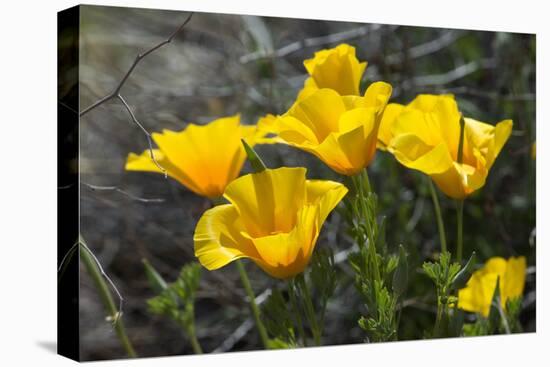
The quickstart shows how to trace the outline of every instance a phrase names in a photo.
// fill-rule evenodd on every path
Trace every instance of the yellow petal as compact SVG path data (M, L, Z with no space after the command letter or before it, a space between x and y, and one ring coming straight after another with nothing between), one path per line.
M497 273L483 274L478 272L474 272L466 287L467 288L460 289L458 295L459 300L458 303L458 307L467 311L479 313L486 317L488 316L492 299L496 286L498 275Z
M424 94L420 94L406 107L419 110L423 112L433 112L433 111L442 98L449 99L454 99L454 96L450 94L436 95Z
M526 262L524 257L506 259L499 257L493 257L488 260L482 268L474 272L464 289L459 290L458 296L459 298L458 307L467 311L480 313L487 317L489 313L497 281L499 278L501 305L504 309L507 300L522 296L525 281Z
M369 119L357 128L342 134L338 138L338 144L350 163L350 166L347 171L356 174L369 164L374 157L376 150L377 134L377 130L373 123L375 123L373 114Z
M427 115L427 119L433 122L427 126L429 126L440 132L441 138L448 146L452 157L456 160L460 137L460 121L461 115L453 95L439 95L436 99L432 109Z
M367 64L366 62L360 63L357 59L355 53L355 48L346 44L342 44L332 49L318 51L313 58L304 61L304 66L316 84L311 83L307 84L304 89L315 87L322 88L329 88L335 90L341 95L359 95L359 84Z
M444 173L452 167L453 163L446 145L441 143L434 147L428 145L416 135L408 134L405 134L396 136L391 142L390 150L399 162L407 167L421 171L429 175Z
M414 110L405 108L402 112L396 119L392 125L390 130L393 137L397 137L401 135L415 135L426 145L434 147L445 141L441 137L441 133L439 129L439 122L427 114L419 110Z
M476 170L475 168L465 164L459 164L453 161L453 165L446 171L442 173L430 175L440 190L448 196L455 199L463 199L484 185L487 172L485 171Z
M524 289L526 274L526 268L527 266L525 257L522 256L518 257L513 257L509 258L507 264L506 269L506 273L503 278L503 283L501 287L501 293L503 301L516 298L522 296Z
M298 119L290 115L283 115L277 119L277 124L278 134L280 138L289 143L298 144L306 144L304 143L318 144L318 138L310 127Z
M308 77L304 83L304 86L297 96L297 101L303 100L312 94L317 90L319 89L319 88L312 77Z
M310 129L316 136L318 142L322 142L330 133L338 131L338 123L340 115L346 111L346 107L343 102L341 97L334 90L328 89L320 89L303 100L296 103L287 114L295 118L300 121Z
M254 142L257 144L267 144L284 143L283 139L276 135L279 131L278 124L278 117L271 114L267 114L259 119L257 123L257 127L254 136Z
M365 135L371 132L375 127L376 109L372 108L357 108L346 111L339 117L338 128L338 133L341 134L345 134L345 133L355 129L360 126L364 126Z
M160 150L154 148L153 153L155 158L161 167L163 167L171 178L175 179L192 191L200 195L204 194L200 187L188 176L170 161L167 158ZM136 155L134 152L129 154L126 162L125 169L129 171L140 171L164 173L154 162L151 157L151 153L149 150L145 150L141 155Z
M307 205L315 205L319 206L319 224L321 227L329 214L338 204L347 193L348 189L342 184L337 182L326 180L306 180L306 189Z
M501 257L492 257L486 262L482 270L486 273L494 273L498 274L501 278L505 276L507 265L507 260Z
M299 252L301 252L302 258L308 257L311 244L317 237L318 233L317 213L318 207L314 205L310 206L306 205L301 208L297 214L297 219L294 227L290 232L284 233L279 233L267 236L252 239L253 242L262 260L268 265L272 267L276 267L280 266L285 267L295 262ZM307 253L303 252L305 248Z
M220 205L206 211L200 219L196 227L194 235L194 241L195 255L203 266L210 270L214 270L219 268L234 260L245 257L256 259L260 257L250 240L240 234L243 228L240 222L238 212L231 204L227 205Z
M400 104L392 103L387 105L383 113L380 124L378 134L378 147L383 150L386 150L390 142L393 137L392 131L392 127L395 122L397 118L402 112L405 107Z
M227 184L236 177L244 164L245 156L241 141L243 131L239 123L239 115L221 118L206 125L199 125L189 124L186 129L180 132L176 132L165 130L162 134L153 133L153 138L160 149L171 162L182 172L194 181L202 194L208 197L217 197L221 196Z
M296 214L305 201L305 168L293 168L283 167L276 169L269 169L259 173L245 175L231 182L227 187L224 195L236 208L249 235L255 238L275 234L281 232L289 232L294 226L296 222Z
M513 124L512 120L505 120L500 122L495 126L493 144L490 149L487 155L487 167L489 170L502 149L504 145L507 141L511 135Z
M365 101L365 107L371 107L375 108L379 111L382 111L386 106L390 98L392 93L392 89L391 85L385 82L379 82L381 81L370 84L365 93L364 99Z
M319 222L319 205L305 205L300 210L298 214L296 225L291 232L277 234L270 236L252 239L262 260L255 262L265 271L274 277L284 279L290 278L304 271L309 262L319 234L320 225Z
M337 133L331 133L321 144L316 146L306 145L300 145L299 147L315 155L335 171L341 174L348 175L352 175L356 173L356 170L351 163L348 157L344 152L338 140L339 137ZM363 135L362 125L355 130L353 130L347 134L353 134L354 136Z

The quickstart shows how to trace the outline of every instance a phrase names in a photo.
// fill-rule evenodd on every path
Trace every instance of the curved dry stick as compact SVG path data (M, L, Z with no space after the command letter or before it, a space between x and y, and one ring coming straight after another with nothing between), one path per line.
M155 51L161 47L171 42L176 35L182 31L185 26L191 19L194 13L192 11L186 19L168 38L161 42L144 52L137 55L134 61L126 73L112 92L96 101L91 105L86 108L79 113L80 117L81 117L102 104L118 96L122 88L132 72L140 61L145 57L151 53Z
M115 191L128 197L133 200L145 203L161 203L165 201L164 199L160 198L145 198L139 197L124 190L123 190L116 186L100 186L82 182L80 183L93 191Z
M185 26L191 19L194 13L192 11L182 24L166 39L155 45L142 53L138 53L135 58L134 61L113 91L95 102L80 112L79 115L81 117L102 104L114 98L118 98L123 104L129 113L133 121L145 134L148 142L150 155L153 162L164 174L167 179L167 172L158 162L155 157L152 144L151 135L136 118L133 112L122 96L120 92L122 88L135 68L142 59L170 42L182 31Z

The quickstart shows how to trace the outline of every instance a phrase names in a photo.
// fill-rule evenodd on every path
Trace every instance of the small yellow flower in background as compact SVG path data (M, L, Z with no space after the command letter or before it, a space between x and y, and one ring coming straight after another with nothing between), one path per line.
M270 130L277 135L276 142L291 145L315 155L334 170L339 173L350 176L356 174L368 165L375 156L378 131L382 112L391 94L392 89L389 84L382 82L376 82L369 86L364 96L342 96L332 89L319 89L303 99L298 101L283 115L279 116L275 119L269 118L259 122L263 129Z
M318 180L306 180L306 168L282 168L268 169L261 172L242 176L232 182L227 186L224 196L231 204L220 205L206 211L197 224L194 236L195 254L201 264L209 270L214 270L240 258L249 258L274 278L286 279L303 272L309 262L322 226L326 218L348 191L341 183Z
M492 300L496 286L497 278L499 279L499 289L502 309L505 309L506 301L522 296L525 284L526 268L526 258L522 256L520 257L512 257L507 260L500 257L494 257L488 260L482 269L475 271L472 275L465 288L459 290L458 297L458 307L466 311L480 313L487 318L489 314Z
M356 51L354 47L347 44L341 44L334 48L322 50L315 53L313 58L304 61L304 65L310 77L305 81L303 90L299 93L298 100L302 99L319 89L325 88L332 89L342 95L360 95L359 87L362 76L367 66L367 62L359 62L356 56Z
M536 158L536 141L534 141L531 146L531 157L534 161Z
M178 181L196 194L210 198L221 197L228 183L237 177L243 166L246 156L244 149L241 142L241 138L245 138L252 147L261 137L261 132L253 125L240 125L240 115L233 116L217 119L205 125L198 125L190 123L185 129L179 132L165 130L161 133L153 133L152 137L158 147L154 152L155 158L166 171L168 175ZM130 153L127 159L125 170L163 173L151 159L149 149L140 154Z
M460 136L460 120L461 116L453 95L418 95L409 105L390 104L386 107L379 131L379 147L390 151L400 163L409 168L419 170L430 176L439 188L448 196L457 199L463 199L470 194L484 185L489 171L511 133L512 120L504 120L494 126L465 117L462 164L458 162L458 151Z

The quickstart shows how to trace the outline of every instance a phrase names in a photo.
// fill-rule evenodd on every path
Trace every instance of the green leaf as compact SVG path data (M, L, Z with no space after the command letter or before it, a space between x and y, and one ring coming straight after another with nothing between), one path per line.
M476 255L475 251L474 251L466 264L455 276L452 281L452 289L460 289L464 287L467 283L473 271L476 261Z
M189 332L193 328L194 318L194 306L196 293L200 280L200 272L201 268L198 263L193 262L184 266L181 271L179 276L174 282L170 284L157 296L152 298L147 301L149 312L155 314L167 316L180 325Z
M262 320L269 334L281 342L290 345L296 344L294 328L293 316L287 306L287 302L283 296L282 292L278 289L274 289L271 294L263 305L261 314ZM293 314L297 317L302 317L299 315Z
M268 348L276 350L277 349L290 349L298 347L296 346L298 345L283 340L279 338L275 338L273 339L269 339L268 344Z
M245 140L246 139L241 139L241 141L243 145L249 161L254 171L254 172L258 173L263 171L266 169L266 165L264 163L252 147L251 148Z
M152 288L155 292L160 293L169 287L162 277L150 263L147 259L141 259L145 269L146 276Z

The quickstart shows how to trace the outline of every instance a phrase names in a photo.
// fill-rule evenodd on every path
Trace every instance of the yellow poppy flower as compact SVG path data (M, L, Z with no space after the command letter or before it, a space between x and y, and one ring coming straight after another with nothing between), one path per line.
M460 120L461 116L453 95L418 95L409 105L390 104L386 107L379 131L379 147L389 150L399 162L407 167L421 171L430 176L439 188L448 196L457 199L462 199L483 186L489 171L511 133L513 123L510 119L502 121L494 126L465 117L462 163L458 161L458 151L460 136Z
M237 177L247 157L241 142L241 138L245 138L250 146L254 145L261 135L256 126L241 125L239 115L217 119L205 125L198 125L190 123L185 129L179 132L165 130L161 133L153 133L152 137L158 147L154 152L155 158L162 167L167 170L167 174L195 193L210 198L221 197L228 183ZM149 149L138 155L130 152L124 169L134 171L145 171L163 173L151 159Z
M318 89L326 88L335 90L341 95L360 95L359 87L362 76L367 66L367 62L360 63L356 56L356 51L354 47L347 44L341 44L331 49L327 49L316 52L313 58L304 61L304 65L310 77L305 81L303 90L299 93L298 100L303 99Z
M317 180L306 180L306 168L282 168L268 169L261 172L242 176L230 183L225 190L224 196L231 204L220 205L206 211L200 219L196 227L194 237L195 255L203 266L210 270L214 270L240 258L249 258L274 278L286 279L302 272L309 262L322 226L326 218L347 192L345 186L337 182Z
M374 157L381 114L391 94L392 86L383 82L377 82L370 86L363 97L357 96L341 96L335 91L331 89L319 89L307 97L298 101L283 115L276 118L262 119L259 124L263 130L269 130L277 135L275 142L291 145L315 155L338 173L350 176L356 174L370 163Z
M482 269L475 271L472 275L465 288L459 290L458 297L458 307L467 311L480 313L487 318L489 314L491 303L496 286L497 278L499 279L499 290L502 308L505 309L506 301L522 296L525 284L526 268L526 258L522 256L520 257L512 257L507 260L500 257L494 257L488 260Z

